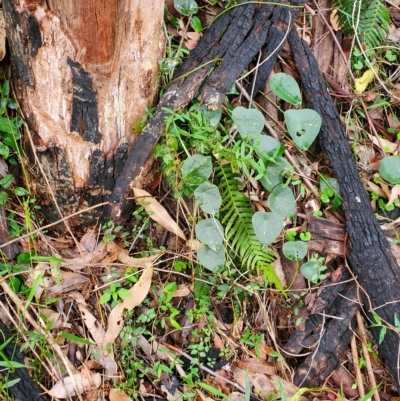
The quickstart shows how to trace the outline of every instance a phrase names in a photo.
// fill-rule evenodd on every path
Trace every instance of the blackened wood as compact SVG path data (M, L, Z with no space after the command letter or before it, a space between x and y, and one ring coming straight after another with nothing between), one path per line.
M322 322L318 332L314 334L311 343L307 344L307 340L302 343L306 346L311 346L315 349L297 369L294 378L294 383L300 387L319 387L329 375L340 366L340 359L348 348L351 340L352 332L350 329L355 327L355 315L359 308L357 301L357 288L355 284L352 284L342 293L335 299L335 318L330 319L331 314L322 312L320 316L328 322Z
M321 145L327 154L338 179L346 217L346 228L348 235L348 248L347 256L351 266L362 288L361 292L365 309L371 322L376 323L372 313L377 314L385 325L391 325L379 347L380 355L391 370L395 379L399 384L399 334L394 328L394 316L400 317L400 270L395 258L391 252L387 241L376 219L365 190L358 174L348 140L340 121L339 115L328 92L327 87L319 72L317 61L306 43L299 38L297 33L293 29L289 35L289 40L306 97L311 107L322 116L322 126L319 134ZM379 343L380 326L372 329L375 340Z
M121 221L123 209L130 191L129 185L136 178L140 178L140 173L144 164L150 157L156 144L162 133L165 125L164 120L169 114L165 109L175 110L186 106L198 93L200 87L213 67L223 59L221 66L212 73L203 89L200 99L211 108L218 108L223 101L226 94L236 79L245 69L251 60L260 50L265 42L271 42L273 47L281 42L283 47L282 34L277 40L274 35L288 27L289 14L298 12L298 9L284 6L275 6L259 4L243 4L226 12L212 24L206 31L191 55L183 64L176 74L177 79L168 89L159 104L153 117L134 144L126 162L123 170L119 176L110 199L111 211L111 218L116 221ZM268 64L272 68L276 61L279 51L274 51ZM293 6L298 7L304 4L304 0L292 0ZM280 26L274 30L269 29L272 21ZM237 3L247 3L244 0Z
M4 208L0 206L0 246L7 243L10 239L10 232L9 227ZM18 245L14 243L1 247L1 251L7 258L12 259L16 257L20 253Z
M340 366L340 358L348 348L351 338L350 325L353 325L353 318L360 306L357 300L357 290L349 272L343 265L326 279L321 287L306 298L307 310L308 315L303 330L295 333L284 347L284 351L292 356L299 356L305 353L311 353L299 366L296 372L294 381L296 385L308 387L319 386L332 372Z
M20 380L7 390L17 399L21 401L44 401L40 394L40 387L34 382L30 376L27 368L21 368L9 369L2 367L0 375L1 374L4 383L14 380ZM4 362L17 362L24 365L24 353L20 351L15 342L11 341L2 349L2 353L6 358L6 360L0 357ZM11 335L8 330L0 325L0 344L1 344L10 339Z
M262 63L258 69L254 87L254 93L256 93L264 87L265 82L269 77L276 62L276 58L270 56L280 52L286 42L285 37L290 29L289 25L293 24L301 10L294 8L284 8L282 7L273 14L271 26L269 30L269 35L264 51L264 56L261 61ZM291 5L301 6L305 3L302 1L292 1Z
M342 224L330 221L326 219L311 217L308 224L307 229L311 234L311 240L307 243L309 250L324 254L325 255L344 257L344 252L345 226Z

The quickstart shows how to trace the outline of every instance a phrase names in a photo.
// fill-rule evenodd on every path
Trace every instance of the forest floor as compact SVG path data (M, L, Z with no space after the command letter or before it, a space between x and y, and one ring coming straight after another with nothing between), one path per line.
M4 202L19 254L1 263L0 323L12 333L10 344L19 344L26 355L19 359L7 353L8 341L0 342L0 367L4 369L0 389L0 400L14 400L12 388L24 383L13 373L25 365L37 386L44 399L103 400L118 401L163 399L209 401L213 400L336 399L389 400L397 394L397 384L385 366L368 329L373 324L381 326L382 337L386 330L381 321L370 322L359 312L350 345L340 356L340 364L318 387L308 388L293 380L297 368L315 344L293 356L282 349L295 332L303 329L319 295L336 270L347 266L345 220L339 187L328 161L312 132L304 144L290 134L290 111L302 104L301 89L289 45L285 45L274 70L275 82L272 77L250 104L245 94L251 91L251 77L257 69L257 59L230 90L221 109L212 112L194 100L185 110L170 113L166 130L155 151L155 179L152 188L132 189L137 207L126 224L118 227L111 221L95 229L59 235L41 221L40 208L24 189L13 184L3 159L0 164ZM397 161L383 157L399 155L400 47L393 45L400 39L400 1L390 3L391 27L383 45L373 50L360 48L353 36L344 35L328 1L310 2L295 22L299 33L311 48L322 71L346 129L359 174L395 256L400 258L400 239L397 227L400 222L400 176L396 176ZM170 6L166 16L166 56L160 61L162 92L166 87L178 65L196 47L204 29L220 11L225 2L203 0L196 11L194 1L178 1L181 14ZM7 82L1 89L2 99L8 99ZM32 393L24 393L18 399L32 400ZM314 124L315 114L304 118ZM303 123L294 117L294 125Z

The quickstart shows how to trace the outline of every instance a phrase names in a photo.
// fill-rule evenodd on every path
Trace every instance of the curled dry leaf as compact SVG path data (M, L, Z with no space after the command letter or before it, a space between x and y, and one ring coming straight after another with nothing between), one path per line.
M116 244L112 241L107 243L103 242L99 242L96 247L93 251L83 255L75 258L69 259L64 258L63 266L65 266L72 270L77 270L85 268L89 264L94 264L101 263L105 265L110 264L116 261L119 249Z
M371 140L372 140L373 144L380 148L381 146L388 150L388 153L394 153L397 151L398 145L398 144L391 142L388 140L383 138L379 138L379 139L374 136L370 135L368 135Z
M123 327L124 323L123 314L124 310L130 311L141 303L145 298L149 291L152 279L153 271L152 265L148 265L142 274L138 282L129 290L130 296L124 299L123 302L114 307L109 316L108 323L108 327L105 336L103 346L103 354L107 355L109 352L109 347L113 345L115 340L118 336Z
M87 287L90 282L88 278L78 273L74 272L67 272L59 269L59 278L61 278L61 283L51 286L48 290L47 298L50 299L69 292L75 290L81 290L86 287Z
M77 387L81 394L91 390L93 386L99 388L102 381L100 373L88 372L84 374L82 373L74 374L72 378L69 376L64 378L55 384L51 390L49 391L49 395L57 398L64 399L75 396L76 394L74 383L75 382Z
M132 267L140 268L144 268L149 264L151 264L155 262L162 254L161 252L155 255L149 256L150 257L136 258L132 257L128 255L127 250L125 250L121 249L118 253L118 260L122 263L123 263Z
M89 351L94 357L99 364L105 368L105 376L112 377L117 371L117 365L114 359L114 356L111 352L108 356L103 355L102 351L104 340L105 335L105 331L101 325L91 312L85 307L83 303L78 303L78 308L82 314L83 320L85 324L97 346L91 346Z
M109 400L112 401L132 401L132 398L128 396L125 392L121 392L114 388L111 388L109 394Z
M400 185L397 184L392 187L391 193L387 205L391 205L395 200L399 198L400 194Z
M133 188L135 198L140 201L146 212L150 214L148 216L168 230L181 238L186 241L186 238L183 232L161 204L147 192L141 189Z

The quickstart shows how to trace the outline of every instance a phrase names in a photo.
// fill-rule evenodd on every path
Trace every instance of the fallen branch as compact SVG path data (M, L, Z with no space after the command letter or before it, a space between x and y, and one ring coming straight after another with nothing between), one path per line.
M358 174L352 152L348 143L348 139L341 124L338 112L330 96L325 83L320 74L317 62L306 42L302 41L294 29L289 33L289 41L306 97L311 107L321 115L322 125L319 136L321 145L328 156L339 183L345 213L349 247L347 251L347 256L351 267L361 287L361 297L371 324L377 324L377 315L383 325L387 327L387 331L380 345L380 333L383 326L377 325L371 329L378 346L380 354L391 371L400 389L399 364L399 351L400 339L398 330L394 324L395 316L400 317L400 269L371 207L368 197Z

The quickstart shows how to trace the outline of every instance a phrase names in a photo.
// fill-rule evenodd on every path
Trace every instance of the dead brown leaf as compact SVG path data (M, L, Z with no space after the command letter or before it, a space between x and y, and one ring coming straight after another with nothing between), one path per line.
M101 375L90 371L86 373L81 372L73 375L74 377L68 376L56 383L53 387L48 393L50 396L62 399L72 397L76 395L75 387L74 383L81 394L91 390L94 385L97 388L99 388L102 382Z
M391 193L387 205L391 205L395 200L399 198L400 194L400 185L398 184L392 187Z
M121 249L118 253L118 259L120 262L130 266L131 267L141 268L145 268L148 264L154 263L162 254L161 252L155 255L153 255L149 257L137 258L132 257L128 255L128 251L126 250Z
M274 375L276 372L276 367L272 366L265 361L257 358L249 358L245 359L239 360L236 363L238 367L246 371L247 370L250 372L256 373L260 373L270 375Z
M128 396L125 392L121 391L123 392L118 391L116 388L111 388L109 394L109 400L112 401L132 401L132 398Z
M147 192L141 189L137 188L132 188L135 198L140 201L146 212L150 214L148 216L168 230L181 238L186 241L186 238L182 230L180 229L175 220L173 220L164 207L153 197Z
M107 356L110 352L109 347L113 345L115 340L118 336L123 327L124 322L123 315L124 310L130 311L141 303L145 298L148 293L152 281L153 269L152 265L148 265L144 270L139 280L129 291L131 295L123 300L123 302L114 307L109 316L108 321L108 327L105 336L103 346L103 354Z

